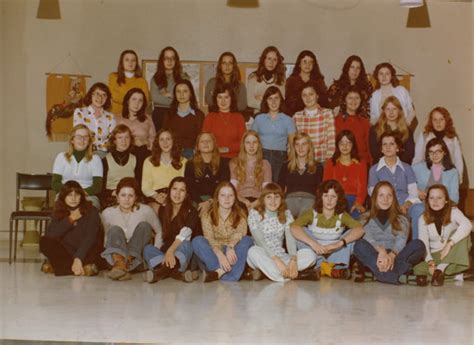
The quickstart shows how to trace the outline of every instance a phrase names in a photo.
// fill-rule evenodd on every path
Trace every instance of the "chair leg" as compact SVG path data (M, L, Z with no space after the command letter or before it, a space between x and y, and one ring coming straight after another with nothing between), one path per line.
M9 235L9 264L13 263L12 262L12 253L13 231L13 219L11 218L10 217Z
M17 247L18 229L18 220L15 220L15 226L14 245L13 249L14 253L13 259L15 263L16 261L17 251Z

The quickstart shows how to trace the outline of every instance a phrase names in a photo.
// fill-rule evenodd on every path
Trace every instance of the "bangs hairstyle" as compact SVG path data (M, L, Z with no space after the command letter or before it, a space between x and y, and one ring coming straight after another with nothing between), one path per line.
M187 79L183 79L175 83L173 90L173 99L171 105L171 113L172 113L176 112L179 105L179 103L176 97L176 91L178 86L182 85L186 85L188 88L190 92L190 97L189 101L191 109L196 110L198 110L198 103L192 83L188 80Z
M425 149L425 161L428 169L431 169L433 163L429 154L429 149L437 145L441 146L444 153L444 155L443 159L441 163L445 170L450 170L454 168L456 168L455 167L452 161L449 150L446 144L443 139L435 138L434 138L429 141L428 142Z
M123 61L126 54L130 54L134 55L136 60L136 64L134 72L134 74L135 78L142 77L142 71L139 64L139 61L137 53L133 50L124 50L121 54L119 60L117 71L117 82L119 86L123 84L125 84L126 79L125 76L125 70L123 65Z
M177 170L181 169L182 165L183 165L181 155L181 150L175 139L173 132L169 129L163 128L158 131L158 132L154 140L152 147L150 161L152 165L156 167L160 166L160 162L161 158L162 150L159 144L159 139L163 133L169 133L171 137L172 141L171 157L172 159L171 164L173 168Z
M226 84L226 83L230 84L232 89L233 89L235 94L238 94L238 90L240 86L241 78L240 69L239 69L237 60L235 56L232 52L226 51L220 55L216 68L216 74L215 78L216 82L215 86ZM233 68L229 83L225 81L224 75L222 71L222 67L221 67L224 57L231 57L233 61Z
M264 177L263 164L263 152L261 142L259 136L257 132L253 130L246 130L243 135L240 144L240 150L238 156L232 159L232 161L236 167L236 176L239 184L243 184L246 180L247 176L246 172L247 172L248 159L247 154L245 148L245 141L247 137L252 136L256 138L258 143L258 147L256 155L256 164L254 172L255 174L255 189L256 187L259 191L263 182Z
M389 63L388 62L384 62L379 64L375 67L373 74L373 77L375 81L375 89L379 89L381 87L380 83L378 79L378 75L379 71L383 68L386 68L390 70L391 74L391 84L394 88L395 87L399 85L399 81L397 77L395 68Z
M300 68L301 60L302 60L306 57L310 57L313 61L313 68L310 75L310 80L320 80L318 79L324 80L324 76L322 74L320 70L319 64L315 54L312 51L308 50L302 50L298 55L295 64L294 68L291 74L293 76L299 76L301 71L301 66Z
M285 71L286 69L283 63L284 58L279 51L275 46L269 46L265 48L260 56L257 69L253 74L255 75L258 82L262 82L264 74L266 69L265 70L264 62L268 53L273 52L277 55L277 64L275 68L272 72L275 78L275 83L278 85L284 85L285 81Z
M92 85L89 89L84 98L83 102L85 106L90 106L92 103L92 95L96 90L100 90L107 94L106 99L106 100L103 106L104 110L109 110L111 107L111 94L110 90L106 84L100 82Z
M280 97L280 105L278 110L279 112L283 112L284 104L284 99L283 95L281 91L278 87L274 86L269 86L266 90L262 99L260 107L260 112L265 114L270 112L270 111L268 103L268 98L273 95L278 94Z
M93 149L92 151L93 143L93 135L89 128L85 125L83 124L79 124L74 127L70 133L69 140L69 148L65 155L67 161L70 162L74 152L74 147L72 142L77 131L81 129L83 129L87 131L89 137L88 144L85 155L84 157L87 162L91 161L91 160L93 156Z
M212 156L210 164L210 168L214 176L218 173L220 166L220 155L218 147L216 138L214 134L210 132L201 132L197 137L195 147L195 153L192 159L194 168L195 176L198 177L203 177L205 169L205 164L203 158L199 149L199 143L201 139L204 135L209 135L213 143L213 147Z
M163 240L166 244L170 240L170 236L174 235L171 231L171 224L174 219L176 222L176 226L179 230L185 226L186 218L192 207L192 204L190 198L190 192L187 185L185 178L181 176L177 176L171 180L166 198L166 203L164 207L162 212L160 212L160 221L162 225L163 231ZM175 183L183 183L185 187L186 191L186 196L175 217L173 219L173 204L171 199L170 192Z
M242 218L243 219L246 219L247 215L243 208L239 204L237 197L237 193L235 187L228 181L222 181L217 187L214 193L213 198L209 212L209 214L212 223L215 227L219 225L219 206L218 197L221 189L227 187L231 188L234 194L235 200L233 205L229 216L231 220L232 224L232 228L236 229Z
M265 197L270 194L279 195L281 199L281 203L277 210L277 214L278 220L281 224L285 224L287 220L286 213L287 207L285 202L285 198L282 188L277 184L272 182L267 184L263 189L258 201L257 205L254 209L261 215L262 219L265 218Z
M141 191L140 187L138 183L134 177L125 177L121 179L117 185L116 189L116 193L117 197L118 195L123 188L130 188L134 190L135 196L135 201L132 210L137 209L139 209L139 205L138 200L141 195ZM118 201L116 206L117 208L118 206Z
M358 152L356 140L354 135L351 130L344 129L337 134L336 139L336 145L335 152L332 157L331 160L334 167L341 155L341 154L339 147L339 143L345 136L352 144L351 152L350 153L351 159L354 159L360 162L360 160Z
M127 133L129 134L130 138L130 144L128 148L127 149L128 152L134 144L134 138L132 133L129 127L124 124L118 124L113 130L107 144L108 150L111 152L116 151L116 138L118 134Z
M424 133L428 134L429 133L434 133L434 128L432 122L432 117L435 112L438 112L444 117L445 121L445 136L449 138L459 137L458 136L455 129L452 117L448 110L446 108L438 106L433 109L429 114L427 124L426 124L424 129Z
M365 214L363 220L366 224L372 219L376 219L379 211L380 210L377 204L377 199L379 191L383 186L389 188L392 194L393 198L392 204L388 210L388 220L392 228L392 234L396 235L404 231L400 222L400 218L405 217L401 212L396 195L396 192L391 183L387 181L380 181L375 185L374 190L372 194L370 199L370 203L371 207L368 214Z
M82 216L87 213L87 211L93 207L92 203L86 199L86 193L78 182L73 180L70 180L63 184L60 191L57 199L55 203L53 214L53 218L60 220L68 217L70 213L69 206L67 205L65 200L68 195L73 192L80 194L81 197L79 205L79 209Z
M398 98L394 96L388 96L385 100L381 108L381 113L380 117L375 125L375 131L377 139L380 140L382 133L386 132L388 127L388 120L386 116L385 111L386 107L390 104L394 105L398 110L398 117L396 121L397 130L388 130L397 132L400 137L403 143L407 142L410 134L403 109L400 102Z
M347 105L346 100L347 96L351 93L355 93L359 95L360 99L360 103L358 108L356 110L355 115L358 116L361 112L362 108L364 107L364 103L365 99L359 87L355 85L351 85L353 86L348 86L347 91L343 93L341 101L340 112L340 113L345 114L347 114Z
M306 161L307 169L308 173L312 174L316 173L317 169L317 163L314 159L314 149L311 138L307 133L297 131L294 135L292 139L289 143L288 165L288 169L290 173L294 172L298 170L297 159L297 155L295 147L296 141L303 139L308 143L308 152L306 157Z
M396 144L399 151L399 155L398 153L399 156L403 150L403 143L400 137L397 132L389 131L390 132L385 132L383 133L378 141L378 144L381 149L382 147L382 143L383 139L389 137L393 138Z
M170 46L166 46L168 47L163 48L160 53L158 59L156 72L153 76L153 80L154 80L159 89L166 88L168 85L165 67L164 65L165 51L173 51L175 58L175 64L172 73L174 81L177 82L183 79L183 72L182 65L180 61L179 55L176 49Z
M124 97L123 101L122 116L124 118L129 119L130 115L129 106L130 99L132 95L136 93L141 94L143 98L143 102L142 106L138 111L136 115L137 119L141 122L143 122L146 120L146 116L145 112L147 105L147 99L145 94L143 90L139 88L133 88L128 91Z
M338 80L335 80L335 83L339 84L343 89L351 86L348 72L353 62L355 61L359 62L360 66L360 73L354 85L353 86L361 90L366 90L370 88L366 70L364 64L362 60L359 56L355 55L350 55L346 60L343 66L341 74Z
M323 212L323 194L328 193L332 188L337 195L337 203L335 209L335 214L337 215L343 213L346 209L347 202L344 191L342 187L338 181L332 179L324 181L317 189L315 201L314 206L315 211L320 214Z
M451 221L451 208L455 207L455 203L449 199L449 194L447 189L444 185L440 184L434 184L427 189L426 195L425 202L424 200L425 206L425 210L423 214L424 221L427 225L435 222L439 216L442 221L442 225L448 225ZM436 189L441 190L444 194L446 202L445 206L440 211L436 211L432 210L429 204L429 198L431 191ZM437 228L438 234L439 232Z
M211 108L210 106L210 111L215 112L220 112L219 107L217 102L217 98L219 94L222 94L227 92L231 99L230 110L228 111L233 112L237 112L237 97L230 84L217 85L217 83L212 97L213 104Z

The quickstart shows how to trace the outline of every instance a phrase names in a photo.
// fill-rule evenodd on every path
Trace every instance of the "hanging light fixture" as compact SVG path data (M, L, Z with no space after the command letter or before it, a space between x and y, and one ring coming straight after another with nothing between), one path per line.
M422 7L424 3L424 1L422 0L400 0L400 6L408 8L413 8Z
M409 8L407 22L406 27L409 28L427 28L431 27L429 14L427 5L425 0L422 0L423 4L421 7L411 8Z
M255 8L259 7L259 0L227 0L227 6L231 7L242 8Z
M40 0L39 3L36 19L61 19L59 3L59 0Z

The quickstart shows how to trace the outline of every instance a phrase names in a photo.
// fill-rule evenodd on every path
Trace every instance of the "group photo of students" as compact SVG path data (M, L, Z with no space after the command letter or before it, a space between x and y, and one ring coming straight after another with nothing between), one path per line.
M370 71L358 55L347 56L338 78L328 84L314 52L304 49L297 55L293 73L286 79L282 53L274 46L265 47L258 58L258 68L243 82L235 53L226 50L218 57L215 75L205 86L205 99L208 109L202 109L192 83L184 72L178 51L169 45L159 53L156 71L148 85L134 50L124 50L119 57L117 70L109 75L108 81L95 83L87 91L82 106L74 110L73 125L68 142L52 163L52 188L57 193L52 220L40 242L40 250L46 258L40 270L56 275L97 276L102 269L110 280L121 281L140 278L151 284L169 278L189 283L200 279L204 282L268 279L277 282L296 280L319 281L321 277L349 280L358 272L357 282L366 281L366 273L378 282L393 284L412 282L419 286L442 286L445 281L461 279L470 266L472 223L458 207L464 172L462 145L451 112L442 105L434 102L425 123L419 123L410 91L400 85L394 65L381 61Z

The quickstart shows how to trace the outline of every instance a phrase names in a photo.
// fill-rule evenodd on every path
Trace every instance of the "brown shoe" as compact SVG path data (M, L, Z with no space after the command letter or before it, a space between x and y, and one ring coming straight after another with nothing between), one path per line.
M170 274L170 277L176 280L177 280L189 283L193 282L193 278L192 274L190 270L186 270L185 272L180 272L177 267L176 265L174 269L173 268Z
M442 270L436 269L433 274L431 281L431 285L434 286L443 286L444 282L444 274Z
M351 277L351 271L348 269L347 268L343 269L337 269L333 268L331 271L331 277L337 279L349 280Z
M98 275L99 271L96 265L94 264L87 264L83 266L84 274L84 276L94 276Z
M302 271L299 271L296 279L299 280L317 281L321 280L320 279L321 274L319 269L315 269L313 266Z
M245 269L241 276L241 280L250 280L248 281L254 280L253 277L253 270L250 266L246 265Z
M425 275L417 275L416 278L416 285L419 286L424 287L422 286L427 286L428 284L427 276Z
M219 280L219 276L217 272L215 271L204 271L203 277L203 281L206 282L210 282L214 281Z
M119 280L119 279L127 274L127 267L125 259L122 255L117 254L113 253L115 254L112 254L112 260L113 258L114 265L110 271L107 274L108 277L113 280Z
M44 273L54 273L54 269L49 261L49 260L45 259L41 266L41 271Z
M172 269L167 266L164 264L160 264L159 266L152 270L145 272L145 278L148 283L155 283L160 280L164 279L170 276Z

